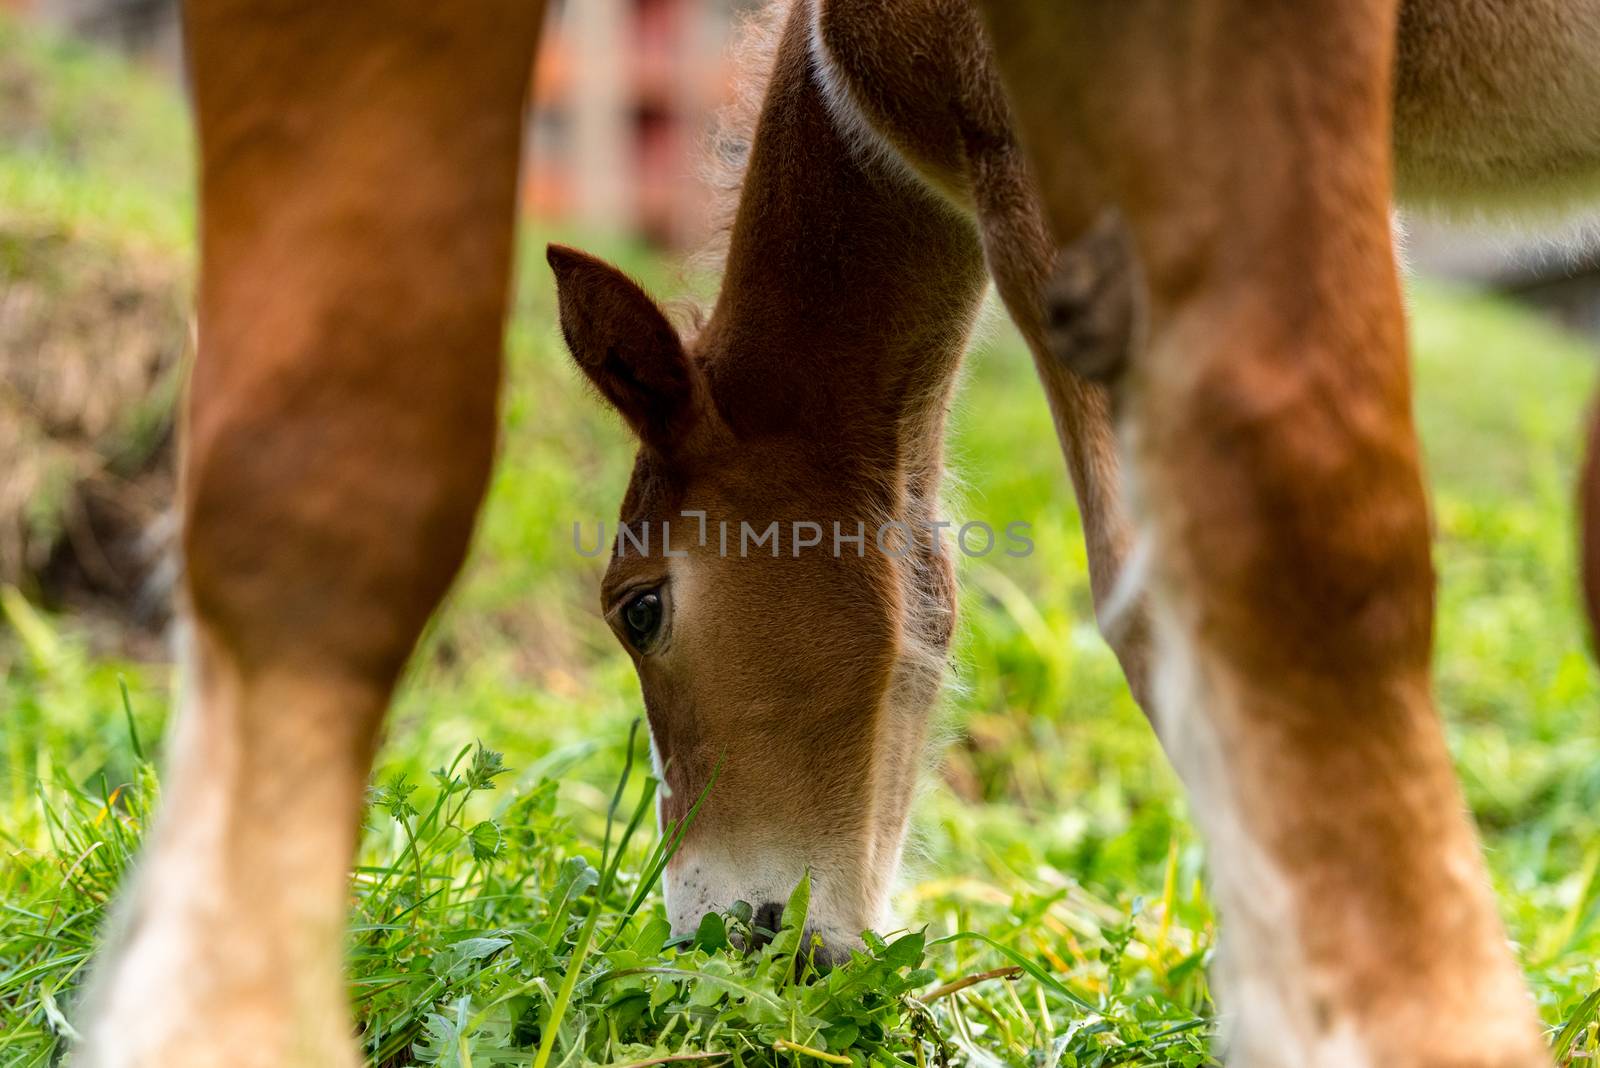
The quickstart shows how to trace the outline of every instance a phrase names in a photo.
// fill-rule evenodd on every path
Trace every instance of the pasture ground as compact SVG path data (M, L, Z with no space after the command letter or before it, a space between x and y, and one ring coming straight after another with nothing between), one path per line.
M651 825L635 680L594 608L598 564L573 552L571 523L613 518L631 455L623 428L580 387L553 330L553 290L538 253L546 234L527 233L516 291L503 454L470 567L408 674L380 757L353 899L352 999L373 1064L647 1064L670 1058L742 1064L1198 1065L1214 1018L1204 972L1216 938L1201 850L1177 785L1093 626L1077 518L1041 395L1015 336L995 324L974 351L954 426L955 517L1033 523L1034 555L966 563L956 688L898 899L905 925L820 982L796 983L792 934L749 959L728 946L745 915L710 918L691 941L671 946L651 882L662 844ZM1507 304L1419 284L1413 290L1418 410L1431 474L1441 586L1436 678L1451 745L1486 844L1503 911L1560 1058L1593 1057L1600 976L1600 680L1586 648L1575 591L1571 495L1582 411L1594 377L1592 349ZM0 1065L51 1065L71 1043L71 1004L107 900L160 794L155 761L172 695L169 669L93 653L86 627L5 590L0 638ZM186 265L187 161L178 102L126 68L0 25L0 91L35 108L27 127L0 127L0 252L20 225ZM685 288L658 259L626 245L598 244L669 297ZM3 259L10 279L33 266L17 255ZM963 981L1003 968L1020 977Z

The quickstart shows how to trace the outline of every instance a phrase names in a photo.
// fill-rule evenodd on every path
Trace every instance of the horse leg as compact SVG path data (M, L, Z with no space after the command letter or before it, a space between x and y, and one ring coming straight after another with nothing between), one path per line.
M1098 627L1119 662L1134 698L1148 715L1150 708L1150 633L1142 591L1145 560L1129 511L1117 443L1111 392L1105 382L1089 378L1082 357L1113 383L1121 374L1143 330L1142 281L1119 227L1107 214L1088 226L1079 240L1058 252L1045 228L1030 174L1014 160L979 161L976 199L987 258L1000 295L1029 348L1050 407L1058 440L1071 475L1082 523ZM1064 289L1095 298L1059 300Z
M977 12L969 0L905 0L886 6L877 0L809 0L814 68L823 86L834 120L861 145L905 163L905 177L937 192L973 218L1000 295L1034 355L1078 499L1098 620L1141 706L1147 702L1148 640L1144 612L1125 571L1135 539L1124 501L1108 392L1096 382L1117 377L1142 325L1141 286L1124 225L1102 211L1081 240L1059 252L1046 228L1034 177L1014 136L1013 121ZM1085 203L1086 219L1097 209Z
M1525 1068L1546 1062L1535 1019L1501 927L1432 703L1429 670L1433 602L1428 523L1410 407L1403 318L1389 229L1390 78L1397 0L1306 5L1287 0L1132 0L1093 5L984 0L985 14L1059 244L1082 236L1097 192L1129 220L1147 286L1150 335L1116 389L1141 526L1151 548L1148 594L1154 641L1155 716L1212 847L1216 894L1229 929L1219 971L1233 1064L1322 1068Z
M88 1040L78 1063L96 1066L314 1066L356 1064L341 965L349 879L366 775L392 687L414 641L460 565L491 464L524 95L543 4L518 0L463 5L197 0L185 10L201 152L200 350L187 401L182 480L189 634L183 707L170 754L163 810L86 1005Z
M1600 647L1600 394L1591 401L1591 407L1586 456L1580 479L1581 551L1585 602L1591 626L1591 635Z

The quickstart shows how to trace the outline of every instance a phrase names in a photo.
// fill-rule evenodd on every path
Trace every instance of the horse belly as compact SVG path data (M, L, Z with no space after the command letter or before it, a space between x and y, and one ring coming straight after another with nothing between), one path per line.
M1397 187L1402 202L1451 214L1549 216L1573 210L1587 199L1600 199L1600 0L1405 0L1401 8L1396 71L1395 135Z

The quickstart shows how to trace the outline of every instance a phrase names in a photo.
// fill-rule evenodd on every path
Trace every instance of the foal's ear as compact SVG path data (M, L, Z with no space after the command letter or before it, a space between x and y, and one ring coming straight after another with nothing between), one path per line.
M557 280L560 325L572 357L583 372L647 442L666 448L692 414L694 403L694 373L679 336L655 302L619 269L577 250L554 244L547 246L547 258Z

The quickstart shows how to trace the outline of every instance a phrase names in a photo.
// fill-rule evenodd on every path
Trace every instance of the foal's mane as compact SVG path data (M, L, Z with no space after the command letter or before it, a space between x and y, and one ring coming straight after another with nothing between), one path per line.
M786 27L795 6L808 0L758 0L739 14L728 53L732 72L732 95L720 110L703 147L700 177L710 191L708 238L683 263L689 275L720 280L724 273L751 152ZM902 577L908 614L895 671L893 706L913 707L922 686L941 692L937 704L946 707L943 696L960 690L959 669L952 664L947 651L925 637L953 625L943 608L924 592L934 581L921 557L912 553ZM940 500L944 490L942 456L938 452L914 458L924 479L908 478L909 498L902 501L903 511L884 512L873 523L931 518L943 513ZM924 755L932 766L952 734L935 717ZM688 316L693 333L703 326L707 310L694 304L678 304L676 309ZM917 410L916 419L943 417L942 405Z
M750 153L767 90L772 77L785 23L795 4L804 0L762 0L738 13L729 50L732 92L730 100L719 110L701 153L700 179L712 193L708 210L709 234L700 247L687 258L686 266L693 274L719 278L724 270Z

